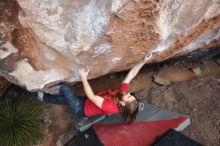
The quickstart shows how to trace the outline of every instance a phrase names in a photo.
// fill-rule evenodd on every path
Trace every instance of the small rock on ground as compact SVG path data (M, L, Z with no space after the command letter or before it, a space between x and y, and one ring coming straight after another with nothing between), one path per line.
M160 85L166 86L167 85L171 85L171 82L163 78L156 75L154 75L153 78L154 78L154 82Z

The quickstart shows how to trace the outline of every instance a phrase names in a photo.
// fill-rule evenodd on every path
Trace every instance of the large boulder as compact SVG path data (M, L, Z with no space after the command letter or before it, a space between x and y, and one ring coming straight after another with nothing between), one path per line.
M0 73L10 81L25 87L29 90L33 90L42 89L62 81L75 82L80 80L78 72L78 68L88 67L91 71L88 78L94 78L109 73L129 69L137 62L144 58L144 56L150 53L155 54L148 63L164 61L169 58L187 54L196 50L202 51L202 50L220 46L220 4L218 0L195 0L191 1L181 0L73 0L39 0L35 1L25 0L1 0L0 5Z

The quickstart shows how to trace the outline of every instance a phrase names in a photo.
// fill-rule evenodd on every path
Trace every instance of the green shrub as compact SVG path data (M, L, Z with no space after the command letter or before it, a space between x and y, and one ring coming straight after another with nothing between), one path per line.
M27 98L13 98L7 97L0 105L0 146L24 146L36 143L42 135L41 132L42 131L41 124L42 122L41 111L38 104L33 100L27 100Z

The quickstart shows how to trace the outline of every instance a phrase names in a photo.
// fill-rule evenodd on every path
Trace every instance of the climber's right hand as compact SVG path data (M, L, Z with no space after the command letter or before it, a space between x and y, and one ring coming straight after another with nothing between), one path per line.
M144 59L144 63L146 63L151 59L153 55L152 54L148 54Z

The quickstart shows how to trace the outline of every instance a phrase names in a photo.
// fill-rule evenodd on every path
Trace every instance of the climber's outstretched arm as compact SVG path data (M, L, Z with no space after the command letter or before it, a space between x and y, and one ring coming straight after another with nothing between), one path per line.
M146 56L143 61L135 65L129 72L123 81L123 83L128 83L129 84L133 78L137 75L140 70L148 60L151 60L149 59L153 56L152 55L151 53L150 55Z
M85 69L81 69L80 68L79 73L81 77L81 79L83 83L84 89L87 96L94 104L100 108L101 108L102 104L104 100L102 97L95 95L91 88L91 86L90 86L88 81L87 78L89 71L89 70L86 71Z

